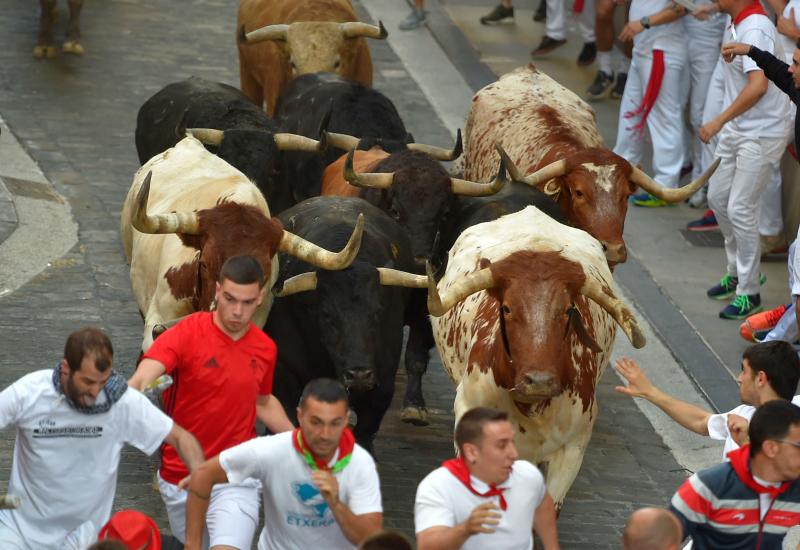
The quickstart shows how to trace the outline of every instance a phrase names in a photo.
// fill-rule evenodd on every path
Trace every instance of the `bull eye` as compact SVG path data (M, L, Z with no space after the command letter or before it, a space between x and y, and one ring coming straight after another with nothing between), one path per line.
M501 304L501 311L503 315L510 315L511 311L511 310L507 305L503 304L502 306Z
M334 66L334 69L339 69L341 65L341 61L338 59L336 59L333 66Z
M575 193L576 197L583 197L584 195L584 193L580 190L576 190Z

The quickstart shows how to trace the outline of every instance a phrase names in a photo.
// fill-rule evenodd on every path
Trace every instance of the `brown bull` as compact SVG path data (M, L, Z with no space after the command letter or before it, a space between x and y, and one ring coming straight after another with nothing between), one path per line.
M264 104L267 114L273 116L278 97L291 79L300 74L323 72L331 72L369 86L372 84L372 61L365 38L384 39L387 34L382 25L378 27L359 22L350 0L241 0L238 15L240 75L242 91L258 105Z

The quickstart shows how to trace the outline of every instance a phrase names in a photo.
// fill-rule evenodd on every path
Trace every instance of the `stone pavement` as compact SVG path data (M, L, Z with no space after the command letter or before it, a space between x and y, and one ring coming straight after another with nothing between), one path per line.
M26 0L6 0L0 27L6 46L0 53L0 114L60 197L64 198L78 226L77 242L24 285L0 298L0 388L30 371L55 366L67 333L84 324L96 324L108 330L115 344L118 365L125 374L131 373L141 337L142 324L130 290L127 266L118 235L118 213L138 164L133 139L136 112L144 100L167 83L194 75L238 85L238 73L235 43L235 2L223 0L196 0L189 11L183 4L166 0L114 0L86 5L83 24L87 54L82 58L60 56L48 61L35 61L30 54L37 30L37 8ZM623 522L632 509L646 505L663 505L686 474L631 399L613 394L614 374L606 373L599 391L600 416L582 469L559 520L564 549L617 548ZM417 481L451 454L453 388L437 362L433 361L425 390L433 412L431 427L412 428L399 422L397 401L387 415L376 445L383 484L387 526L413 534L413 497ZM386 43L371 42L376 71L374 85L390 96L419 142L450 144L452 128L444 126L405 64ZM127 448L123 455L115 508L134 507L154 516L161 526L167 525L159 497L151 491L148 461L136 451ZM0 433L0 491L8 477L14 433ZM34 180L19 178L16 198L35 189ZM50 228L50 215L41 216L38 226ZM397 395L402 396L404 377L399 373ZM45 235L38 245L49 244Z

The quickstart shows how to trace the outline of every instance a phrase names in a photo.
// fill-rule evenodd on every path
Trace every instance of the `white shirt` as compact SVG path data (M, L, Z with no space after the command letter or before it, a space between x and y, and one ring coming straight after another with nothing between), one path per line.
M508 508L501 512L501 518L494 534L479 534L469 537L461 550L484 550L488 548L499 550L529 550L533 548L532 530L535 511L541 503L546 492L543 476L536 466L524 460L517 460L507 481L497 487L506 489L503 493ZM499 497L481 497L474 494L446 468L440 467L426 476L418 486L415 502L415 533L437 526L453 527L467 520L474 508L492 499L499 506ZM471 482L474 489L482 494L488 491L490 486L471 475Z
M653 49L659 49L668 52L684 52L686 39L683 33L683 26L679 19L666 24L654 26L639 33L634 36L634 52L649 55ZM630 8L628 21L638 21L645 16L651 16L664 9L672 6L672 0L632 0ZM647 78L648 74L642 77Z
M788 120L789 100L770 80L766 93L749 109L724 125L720 134L720 139L728 132L751 138L781 138L786 136L792 120ZM783 59L782 47L777 42L777 33L771 21L765 15L755 14L747 17L735 27L737 39L733 39L730 24L726 29L723 43L738 42L749 44ZM732 62L723 64L724 86L724 105L731 105L748 83L748 73L761 70L753 59L748 56L736 56Z
M732 451L738 449L739 445L732 438L727 424L728 414L735 414L745 418L749 423L756 409L756 408L750 405L743 404L726 413L712 414L707 423L709 435L712 439L725 441L723 452L723 460L727 461L727 454ZM793 404L800 406L800 395L796 395L792 400Z
M688 40L691 44L689 55L698 55L694 49L699 46L703 48L707 48L718 56L725 29L727 25L727 16L722 12L717 12L712 14L705 20L700 20L690 14L686 14L681 18ZM694 3L698 6L702 6L713 2L710 0L697 0Z
M796 46L794 41L782 34L777 33L778 39L781 44L783 51L783 55L782 60L791 65L793 53ZM791 10L794 9L794 22L796 26L800 27L800 0L790 0L786 5L782 13L782 16L787 19L791 19Z
M292 445L292 432L285 432L273 436L259 437L223 451L218 460L231 483L240 483L249 477L261 480L263 487L264 527L259 537L258 550L354 549L354 545L347 540L337 523L328 505L311 479L311 469ZM382 512L381 496L378 476L374 461L367 451L356 444L349 464L335 475L339 485L339 499L356 515ZM333 465L338 459L338 450L328 465Z
M61 540L70 532L86 521L91 521L97 531L109 518L115 493L119 460L124 442L152 455L172 429L174 422L138 392L129 388L107 413L85 414L71 408L63 395L56 392L52 380L53 370L41 370L26 375L0 393L0 427L16 426L16 437L8 493L21 497L21 507L15 510L0 510L0 523L15 531L34 550L61 549Z

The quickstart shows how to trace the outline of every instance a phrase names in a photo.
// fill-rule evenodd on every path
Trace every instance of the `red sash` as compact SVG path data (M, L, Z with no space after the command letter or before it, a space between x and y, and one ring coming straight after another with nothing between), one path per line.
M585 5L585 0L575 0L573 6L573 12L576 14L580 14L583 12Z
M494 485L489 485L489 490L484 493L479 492L471 485L470 473L465 462L461 457L444 461L442 465L444 467L468 488L471 492L477 496L485 498L495 496L499 496L499 501L500 507L504 512L507 508L507 503L504 497L503 492L506 488L499 488Z
M643 133L646 120L656 101L662 84L665 69L664 60L664 54L663 50L653 49L653 59L651 71L644 95L640 104L635 110L624 113L624 118L629 118L641 116L640 121L628 129L632 129Z

